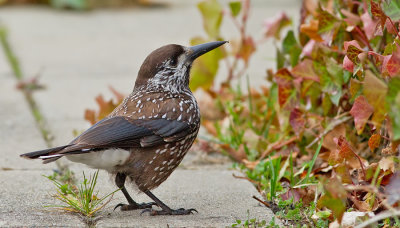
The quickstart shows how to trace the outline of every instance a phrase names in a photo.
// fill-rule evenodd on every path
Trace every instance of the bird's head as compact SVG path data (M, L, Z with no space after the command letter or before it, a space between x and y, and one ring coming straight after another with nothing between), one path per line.
M189 75L191 66L194 60L198 57L226 43L228 41L216 41L190 47L186 47L175 44L170 44L157 49L148 55L144 61L139 71L135 84L135 89L144 87L145 89L158 91L161 90L174 92L178 92L188 88L189 82Z

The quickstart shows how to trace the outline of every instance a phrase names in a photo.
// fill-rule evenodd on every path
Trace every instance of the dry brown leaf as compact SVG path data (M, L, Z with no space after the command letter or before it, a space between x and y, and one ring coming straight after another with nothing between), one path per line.
M390 170L393 174L395 171L395 163L393 159L393 157L383 157L379 162L379 167L384 171Z

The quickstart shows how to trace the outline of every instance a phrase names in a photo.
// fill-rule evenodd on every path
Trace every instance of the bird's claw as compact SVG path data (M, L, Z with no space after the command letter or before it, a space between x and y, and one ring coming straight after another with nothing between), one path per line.
M114 210L118 208L119 207L121 207L121 211L125 211L141 209L151 209L153 205L158 205L154 202L149 202L151 203L132 204L125 204L121 203L116 205L114 209Z
M152 216L161 215L186 215L193 214L194 212L198 213L198 211L197 210L192 208L190 209L186 209L182 208L175 210L168 210L170 211L164 210L154 210L151 208L147 208L141 212L141 216L143 213L150 212L148 213Z

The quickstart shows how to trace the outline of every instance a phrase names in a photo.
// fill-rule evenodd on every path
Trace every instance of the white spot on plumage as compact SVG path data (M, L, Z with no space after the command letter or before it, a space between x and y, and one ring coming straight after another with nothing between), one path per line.
M162 117L164 120L166 118L167 114L165 113Z

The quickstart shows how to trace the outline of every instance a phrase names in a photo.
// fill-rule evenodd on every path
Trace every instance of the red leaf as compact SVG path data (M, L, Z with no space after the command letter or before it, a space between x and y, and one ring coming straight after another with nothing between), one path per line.
M292 75L290 73L287 68L283 68L279 70L278 71L275 75L275 79L278 85L278 98L280 106L283 107L284 105L287 101L293 89L292 79L293 79Z
M378 148L380 144L381 136L378 134L373 134L368 141L368 145L371 151L373 151L377 148Z
M293 199L293 203L295 203L299 201L301 197L300 194L297 189L289 189L288 191L280 195L280 196L284 201L288 200Z
M370 1L371 5L371 12L373 16L374 17L380 20L380 24L382 28L384 27L387 17L383 11L380 6L380 4L376 3L372 0Z
M353 73L354 68L354 64L346 55L343 60L343 68L348 71Z
M396 51L395 51L390 55L384 56L384 58L382 66L382 72L384 75L388 75L392 77L393 77L400 74L400 46L396 46Z
M311 38L303 48L302 51L301 56L306 56L311 57L311 55L315 45L315 40L312 39Z
M267 38L270 37L275 37L276 39L280 39L280 32L282 28L292 23L289 17L283 12L280 13L280 14L275 17L264 21L265 35Z
M303 116L304 115L302 111L300 109L296 108L295 108L290 112L289 122L293 129L297 136L298 135L299 135L304 128L305 124L305 120Z
M382 67L384 59L385 56L384 56L372 51L369 51L368 54L369 55L373 57L377 66L381 68L380 69L382 72Z
M291 72L292 72L293 76L311 80L318 82L319 82L319 77L314 70L313 63L313 61L309 59L304 59L304 60L294 67Z
M387 31L391 34L396 35L397 35L397 30L395 26L393 26L393 24L389 21L391 20L387 19L385 24L386 24Z
M342 20L346 21L349 26L356 26L360 21L360 17L358 15L354 14L348 10L344 9L341 9L340 12L345 16L347 17Z
M351 110L350 109L350 114L353 116L355 124L356 129L358 134L361 134L369 118L372 114L374 110L372 106L368 103L366 98L363 96L359 96L355 101Z
M363 29L366 35L369 40L375 37L375 33L378 22L373 20L368 12L365 12L362 16L361 14L361 19L363 23Z
M349 160L350 159L354 156L354 152L344 136L340 135L337 144L339 148L339 152L342 158Z
M356 64L360 63L360 59L358 58L359 54L363 53L363 50L362 52L361 48L357 42L358 41L353 40L351 41L344 42L344 46L346 53L346 55L349 59L351 61L355 64Z

